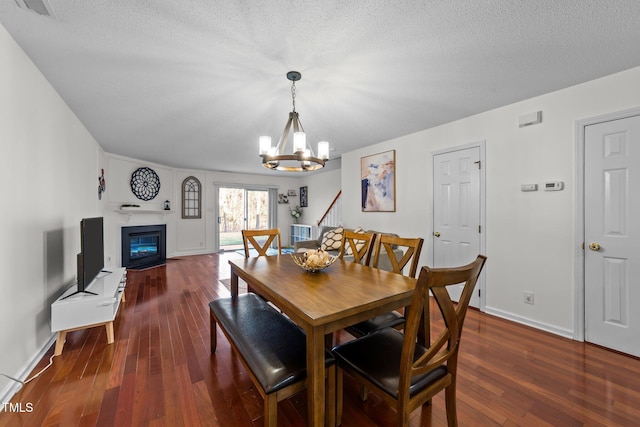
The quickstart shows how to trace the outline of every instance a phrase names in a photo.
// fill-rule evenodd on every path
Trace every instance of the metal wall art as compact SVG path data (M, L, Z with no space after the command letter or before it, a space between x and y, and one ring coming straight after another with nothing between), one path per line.
M152 200L154 198L158 195L160 188L160 181L159 177L155 171L147 167L142 167L133 172L130 183L133 194L139 199L146 201Z

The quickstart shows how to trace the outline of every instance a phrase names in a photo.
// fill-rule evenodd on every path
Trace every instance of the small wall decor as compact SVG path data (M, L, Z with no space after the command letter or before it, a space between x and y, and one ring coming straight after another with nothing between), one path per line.
M102 195L106 190L106 184L104 176L104 169L101 169L101 174L98 178L99 185L98 186L98 195L100 201L102 197Z
M200 180L193 176L189 176L182 182L182 219L197 219L201 218L202 194L202 186Z
M288 196L282 193L278 195L278 203L283 204L287 204L289 203Z
M169 200L165 200L164 204L163 206L164 210L169 210L171 209L170 205L170 201Z
M289 189L287 195L290 196L296 196L296 194L295 190L291 189Z
M300 187L300 207L308 207L308 187L306 186L302 186L304 187Z
M135 170L132 175L130 184L133 194L138 198L145 201L149 201L156 197L160 189L160 181L159 177L155 171L147 167L142 167Z
M395 203L395 150L388 151L361 158L361 206L363 212L395 212L396 208Z

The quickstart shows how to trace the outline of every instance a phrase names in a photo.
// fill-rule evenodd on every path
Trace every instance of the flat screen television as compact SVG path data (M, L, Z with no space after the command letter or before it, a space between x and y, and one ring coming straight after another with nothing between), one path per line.
M85 290L102 270L104 266L103 217L96 217L94 218L85 218L81 220L80 227L81 251L77 256L77 291L64 298L81 293L96 294Z

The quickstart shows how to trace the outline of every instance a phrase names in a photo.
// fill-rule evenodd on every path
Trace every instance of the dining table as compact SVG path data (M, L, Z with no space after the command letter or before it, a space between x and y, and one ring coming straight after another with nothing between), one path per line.
M246 282L249 290L258 294L270 302L306 332L307 384L309 425L317 427L325 425L325 337L346 327L390 311L409 306L416 283L416 279L352 262L338 259L331 265L317 272L309 272L297 265L289 254L228 260L231 270L230 285L232 298L237 297L239 278Z

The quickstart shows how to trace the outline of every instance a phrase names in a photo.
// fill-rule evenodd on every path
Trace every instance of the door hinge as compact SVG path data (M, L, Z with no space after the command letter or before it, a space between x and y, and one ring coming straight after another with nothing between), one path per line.
M481 289L478 289L478 297L481 297Z
M481 225L479 225L478 228L478 233L481 233Z
M474 164L477 164L479 169L481 169L481 161L475 161Z

